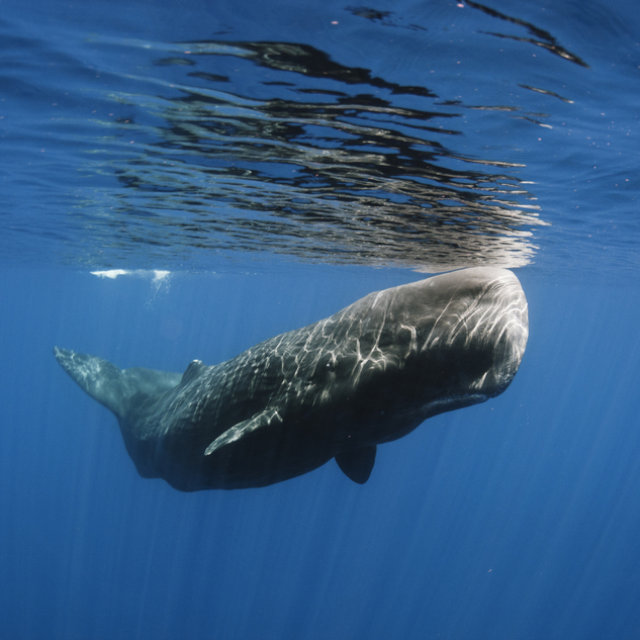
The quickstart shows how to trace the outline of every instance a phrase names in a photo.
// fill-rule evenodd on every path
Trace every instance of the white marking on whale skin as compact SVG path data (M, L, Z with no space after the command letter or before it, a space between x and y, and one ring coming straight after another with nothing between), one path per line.
M341 469L355 482L365 483L373 469L377 445L405 436L432 415L482 402L505 391L520 366L528 338L527 302L517 277L507 270L475 267L370 294L324 320L264 341L225 363L209 366L194 360L183 374L136 368L122 370L101 358L56 348L53 353L63 368L88 394L116 414L127 450L143 478L161 477L181 491L261 487L306 473L335 457Z

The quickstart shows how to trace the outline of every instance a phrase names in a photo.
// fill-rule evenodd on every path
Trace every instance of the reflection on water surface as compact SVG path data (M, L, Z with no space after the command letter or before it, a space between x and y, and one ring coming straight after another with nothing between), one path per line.
M171 98L118 93L112 99L144 109L154 120L148 125L131 118L109 123L113 137L134 140L142 153L112 160L110 168L126 188L116 193L116 202L100 230L105 254L115 258L134 250L139 241L170 249L177 256L186 257L195 250L267 251L323 262L402 265L434 272L478 263L517 267L529 262L534 252L530 229L542 223L527 183L517 174L524 166L492 157L463 155L455 151L454 138L465 134L464 104L444 103L427 87L400 85L375 76L366 69L341 65L311 45L273 42L212 42L163 45L152 64L181 71L182 83L155 80L155 86L173 89ZM510 110L505 107L475 107L471 109Z

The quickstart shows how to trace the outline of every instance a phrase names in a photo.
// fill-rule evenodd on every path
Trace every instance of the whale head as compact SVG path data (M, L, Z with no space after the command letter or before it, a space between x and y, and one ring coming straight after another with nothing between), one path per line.
M391 440L406 434L426 419L443 412L482 402L503 392L512 381L521 363L528 337L528 315L526 298L517 277L511 271L495 268L472 268L436 276L428 279L370 294L329 319L336 331L323 355L328 376L334 376L334 383L326 386L328 396L342 395L349 398L349 413L358 415L360 424L368 424L365 441ZM350 416L345 415L345 423L354 423ZM330 331L328 327L322 327L325 338ZM385 416L393 416L393 423Z
M454 377L454 386L462 393L479 394L489 398L502 393L512 381L521 363L528 337L528 305L522 288L516 276L508 270L492 268L474 268L442 275L417 283L415 296L401 292L396 303L399 312L405 314L408 323L415 322L416 348L417 359L423 358L426 366L433 366L434 361L442 364L443 370Z

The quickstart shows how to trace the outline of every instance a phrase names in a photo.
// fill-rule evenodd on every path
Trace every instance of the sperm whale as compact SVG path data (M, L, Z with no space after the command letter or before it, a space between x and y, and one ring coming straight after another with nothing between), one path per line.
M482 402L505 391L519 368L528 338L528 314L526 297L516 276L508 270L482 267L455 271L370 294L325 319L264 341L228 361L210 367L195 359L182 374L139 368L122 369L101 358L55 347L56 360L84 391L116 415L126 448L141 477L162 478L179 491L264 487L309 472L334 458L344 473L356 483L365 483L373 470L378 445L401 438L432 416Z

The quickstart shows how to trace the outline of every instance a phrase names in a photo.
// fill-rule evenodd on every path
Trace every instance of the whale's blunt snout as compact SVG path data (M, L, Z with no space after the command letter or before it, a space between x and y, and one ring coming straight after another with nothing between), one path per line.
M504 391L511 382L517 372L526 348L529 330L528 319L528 305L524 292L518 279L512 272L505 270L490 270L495 271L485 288L486 294L481 297L483 303L479 312L476 330L481 343L492 352L492 364L488 371L477 382L477 390L490 396L495 396Z

